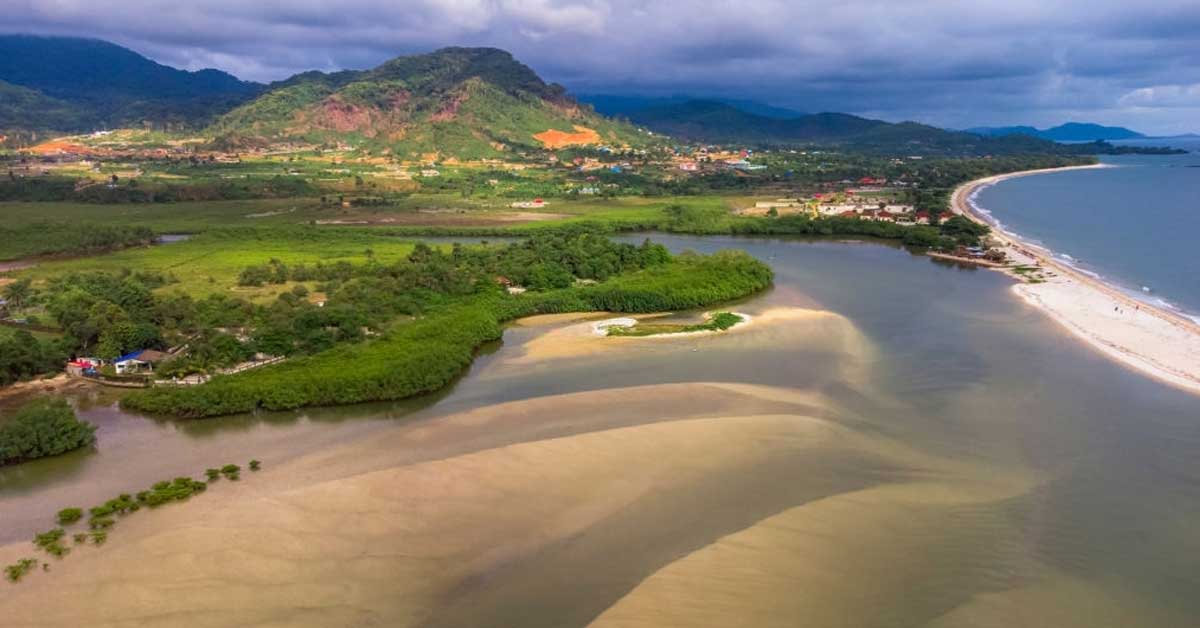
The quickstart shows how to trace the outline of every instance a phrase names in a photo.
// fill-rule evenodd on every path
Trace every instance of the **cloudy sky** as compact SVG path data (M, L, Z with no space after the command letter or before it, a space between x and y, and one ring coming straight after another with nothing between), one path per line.
M690 94L748 98L807 111L844 111L891 120L910 119L949 127L1022 123L1047 126L1073 119L1125 125L1152 134L1200 132L1200 0L981 0L954 2L934 0L738 0L707 2L696 0L192 0L2 0L0 31L64 34L102 38L126 45L162 63L189 69L216 67L250 80L269 81L308 69L367 68L393 56L451 45L485 45L506 48L545 77L578 92L654 95Z

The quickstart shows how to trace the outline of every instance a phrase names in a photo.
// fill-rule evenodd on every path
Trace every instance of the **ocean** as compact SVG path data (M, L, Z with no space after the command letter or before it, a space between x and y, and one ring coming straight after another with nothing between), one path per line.
M1200 233L1200 148L1200 137L1164 140L1138 140L1138 144L1168 145L1191 150L1190 154L1167 156L1134 155L1101 157L1110 168L1068 171L1013 178L978 190L972 200L981 212L988 213L1005 229L1052 251L1059 259L1100 278L1145 301L1177 311L1200 321L1200 261L1195 240Z

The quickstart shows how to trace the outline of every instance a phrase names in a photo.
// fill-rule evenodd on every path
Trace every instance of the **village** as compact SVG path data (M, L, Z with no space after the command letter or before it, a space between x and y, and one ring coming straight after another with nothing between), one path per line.
M187 346L166 351L147 349L133 351L110 360L93 357L77 357L66 362L64 371L68 378L80 378L105 386L121 388L145 388L153 386L191 386L205 383L217 375L227 375L282 362L286 358L258 353L252 359L227 368L215 369L210 373L194 373L184 376L159 377L155 370L172 360L186 355Z

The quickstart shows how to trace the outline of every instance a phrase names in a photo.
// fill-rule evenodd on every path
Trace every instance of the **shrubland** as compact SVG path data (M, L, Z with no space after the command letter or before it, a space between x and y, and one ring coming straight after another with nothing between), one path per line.
M65 400L56 398L41 398L30 402L22 407L11 417L0 425L0 465L16 463L48 456L52 456L90 445L95 442L94 426L77 418L74 411Z

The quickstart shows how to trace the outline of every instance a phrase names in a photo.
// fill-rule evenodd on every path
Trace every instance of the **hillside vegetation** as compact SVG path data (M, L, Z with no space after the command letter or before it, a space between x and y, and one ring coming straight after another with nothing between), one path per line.
M265 94L219 118L210 130L218 146L230 148L261 146L285 142L324 146L348 145L407 158L421 158L428 155L474 159L502 156L506 153L543 149L535 135L550 130L577 134L577 126L592 130L602 144L629 145L648 141L630 126L606 119L573 101L561 86L545 83L537 74L502 50L487 48L446 48L432 53L397 58L369 71L328 73L308 72L271 86Z

